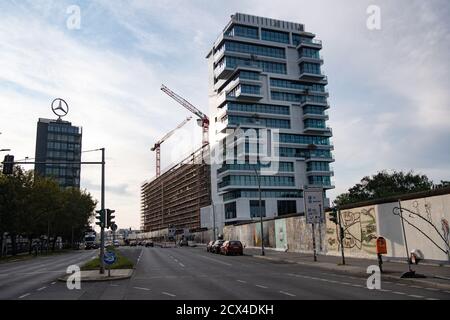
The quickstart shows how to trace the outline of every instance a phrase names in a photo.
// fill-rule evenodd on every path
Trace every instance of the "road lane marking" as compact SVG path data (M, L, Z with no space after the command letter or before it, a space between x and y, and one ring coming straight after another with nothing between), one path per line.
M426 298L426 300L438 300L440 299L432 298Z
M184 267L186 266L182 263L180 263L178 264L182 267Z
M296 295L286 292L282 291L279 291L279 293L283 294L288 296L295 297Z
M406 293L396 291L392 291L393 294L402 295L406 295Z
M393 290L385 289L380 289L380 291L385 292L390 292Z
M243 283L248 283L246 281L240 280L235 280L238 282Z
M255 285L260 288L267 289L268 287L261 285Z
M440 291L438 289L434 288L425 288L426 290L433 291Z
M51 285L57 284L56 283L56 282L52 282Z
M47 288L45 285L44 287L42 287L38 289L37 290L37 291L41 291Z
M139 290L150 291L150 289L141 287L132 287L135 289Z
M218 260L208 257L204 257L206 256L199 255L200 257L216 262L224 265L231 266L232 266L231 264L223 262L223 261Z
M162 292L162 294L173 297L176 297L176 295L169 293L165 292Z
M23 295L18 298L20 299L24 298L30 295L30 293L27 293Z
M410 297L417 298L421 299L425 297L424 296L418 295L407 295Z
M416 285L412 285L409 287L420 289L424 289L424 288Z

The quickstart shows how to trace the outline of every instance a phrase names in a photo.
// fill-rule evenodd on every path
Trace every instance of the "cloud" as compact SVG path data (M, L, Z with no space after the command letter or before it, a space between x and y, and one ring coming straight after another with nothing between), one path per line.
M313 32L323 41L324 71L328 76L330 96L330 125L333 129L336 161L334 165L336 189L329 193L331 197L346 190L363 177L384 169L415 169L429 175L433 180L450 179L450 128L449 67L450 7L445 0L424 1L376 1L381 8L382 30L370 32L366 27L366 8L373 1L289 1L277 2L262 0L236 1L179 0L171 1L49 1L4 1L0 6L0 102L2 113L0 120L0 147L11 147L18 158L34 155L36 122L39 117L53 117L49 105L56 96L68 100L71 110L68 117L74 124L84 126L83 149L105 147L107 151L107 204L123 214L117 217L119 225L138 227L140 219L140 183L154 175L155 155L148 149L160 138L190 114L158 89L163 82L204 111L208 110L208 73L205 56L233 12L242 12L304 23L307 31ZM201 144L201 129L192 121L162 145L162 166L166 167ZM82 167L82 184L99 199L100 170L97 166ZM66 7L77 3L81 9L81 30L67 30L66 25ZM83 160L99 159L99 153L83 154Z

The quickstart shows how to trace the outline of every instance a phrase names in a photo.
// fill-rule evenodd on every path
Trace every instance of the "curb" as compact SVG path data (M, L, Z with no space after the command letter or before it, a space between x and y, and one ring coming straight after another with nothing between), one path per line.
M255 255L249 255L256 258L274 261L279 261L301 265L321 268L322 269L338 271L339 272L353 275L357 275L363 278L361 275L361 267L347 266L346 269L337 269L338 265L334 264L319 262L314 263L306 262L298 262L290 260L286 260L275 258L263 256ZM450 290L450 285L425 281L427 280L409 279L401 278L397 276L386 274L382 274L382 278L400 281L405 280L413 284L424 284L430 287L443 290ZM429 276L429 278L435 278L435 276ZM364 269L363 272L365 274Z
M131 270L131 272L127 275L121 276L101 277L94 278L92 277L85 278L81 277L81 282L100 282L111 281L122 280L131 278L134 273L134 269L125 269L127 270ZM62 282L67 282L67 279L72 275L66 275L63 277L61 277L56 280Z

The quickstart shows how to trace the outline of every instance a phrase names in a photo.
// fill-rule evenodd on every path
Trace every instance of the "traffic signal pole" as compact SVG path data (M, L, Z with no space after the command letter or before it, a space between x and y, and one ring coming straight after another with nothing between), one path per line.
M102 167L101 188L101 213L103 216L103 221L106 222L107 216L106 218L105 201L105 148L101 148L102 154ZM105 230L105 224L104 222L101 226L101 239L100 258L99 256L100 264L100 274L104 274L105 270L105 267L103 259L104 255L105 235L104 228Z

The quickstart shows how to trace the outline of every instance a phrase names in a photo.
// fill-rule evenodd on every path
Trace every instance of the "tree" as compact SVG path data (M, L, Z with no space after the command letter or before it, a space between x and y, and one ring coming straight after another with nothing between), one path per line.
M433 183L426 175L416 174L412 171L406 173L394 171L390 173L384 170L370 177L368 176L362 178L360 182L348 190L348 192L337 196L335 202L338 205L342 205L383 198L397 195L430 190L433 188Z
M450 181L447 181L441 180L440 184L436 184L435 183L434 188L437 189L443 188L450 187Z
M73 188L62 189L54 179L34 176L33 171L24 171L21 167L16 166L12 175L5 176L0 173L0 249L3 241L3 234L8 233L12 244L12 254L16 254L16 237L21 236L28 238L30 253L32 240L47 234L53 238L53 249L54 249L57 237L62 237L67 243L73 239L81 239L83 234L89 227L90 222L93 218L96 202L88 192Z

